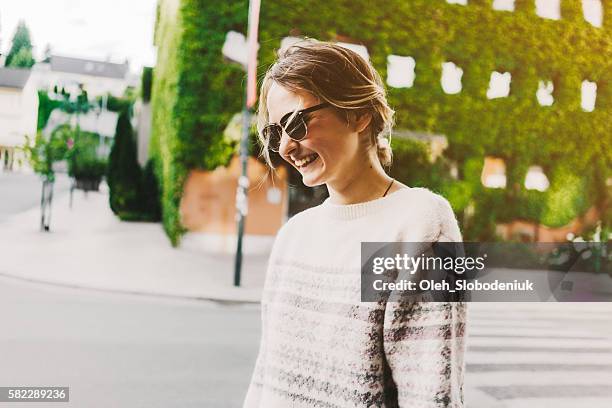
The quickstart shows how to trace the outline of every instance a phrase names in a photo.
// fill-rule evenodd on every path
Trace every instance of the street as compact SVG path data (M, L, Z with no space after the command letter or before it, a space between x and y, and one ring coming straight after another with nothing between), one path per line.
M70 386L70 403L61 405L78 408L141 407L154 408L182 407L239 407L246 392L259 342L259 310L258 306L222 305L205 302L170 300L140 296L121 295L35 284L0 278L0 319L2 326L0 337L0 386ZM42 408L43 403L0 404L10 406Z
M551 407L560 408L581 406L592 408L612 407L612 303L543 303L527 302L523 303L471 303L469 311L466 393L467 406L471 408L530 408Z
M22 280L0 277L0 320L3 324L0 330L0 386L35 385L70 386L70 407L227 407L240 406L249 381L259 341L259 307L246 305L230 305L199 301L166 300L158 297L134 296L32 283ZM41 183L37 175L14 173L0 174L0 225L11 217L39 205ZM59 174L55 184L54 194L59 199L67 194L69 179ZM43 407L41 403L2 404L2 406ZM76 208L84 204L83 192L77 192ZM35 223L26 227L38 235ZM53 200L58 212L60 201Z
M24 211L32 207L40 205L42 183L40 178L37 174L16 173L0 173L0 223L10 216ZM69 190L70 186L69 180L67 176L63 174L57 174L54 189L54 196Z
M210 302L170 300L155 297L124 295L43 285L2 278L0 282L0 320L4 323L0 340L0 386L43 385L70 386L70 407L240 407L252 370L259 342L259 306L219 304ZM516 303L512 304L472 303L470 309L466 386L466 401L469 408L560 407L586 406L590 408L609 407L612 403L612 306L608 303Z

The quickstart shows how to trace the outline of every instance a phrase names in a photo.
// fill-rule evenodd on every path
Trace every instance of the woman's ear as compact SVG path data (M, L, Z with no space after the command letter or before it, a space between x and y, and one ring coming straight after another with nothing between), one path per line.
M355 130L359 133L363 132L370 124L372 120L372 114L368 112L365 112L356 117L355 122Z
M368 112L358 113L349 110L346 114L346 119L347 125L350 129L359 133L363 132L368 127L372 120L372 114Z

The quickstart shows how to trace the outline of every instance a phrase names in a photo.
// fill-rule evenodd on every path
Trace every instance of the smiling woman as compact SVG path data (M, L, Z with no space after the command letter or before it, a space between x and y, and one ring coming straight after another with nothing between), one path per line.
M305 185L313 186L336 181L336 190L346 190L347 182L355 180L343 176L354 173L355 157L366 157L372 164L371 180L366 190L372 196L371 182L385 187L390 180L381 167L391 165L390 133L394 111L388 106L382 80L374 68L355 52L340 46L311 40L295 44L281 51L281 57L268 71L263 81L260 100L258 119L261 141L264 147L262 153L270 165L269 150L278 151L284 159L300 171ZM359 191L353 183L351 189L357 201L367 198L364 191ZM339 198L329 191L333 201Z
M360 253L362 242L408 241L415 242L460 241L461 233L448 201L426 189L407 187L388 176L383 168L391 163L390 131L394 112L387 104L385 89L379 76L371 64L356 53L336 44L307 40L281 51L278 60L266 73L261 89L258 123L262 154L271 166L269 151L277 151L283 159L299 171L306 186L326 185L330 196L324 203L293 216L278 232L270 257L262 299L262 337L253 376L244 404L244 408L328 407L462 407L464 366L466 306L461 302L361 302Z

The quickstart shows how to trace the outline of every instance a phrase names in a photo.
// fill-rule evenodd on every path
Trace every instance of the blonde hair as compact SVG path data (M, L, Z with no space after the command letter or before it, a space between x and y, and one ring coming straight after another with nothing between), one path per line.
M257 116L258 137L262 148L261 154L271 168L273 168L267 144L261 132L269 119L266 103L269 90L273 82L292 91L305 91L313 95L323 102L327 102L334 106L339 113L343 113L348 122L350 114L362 115L371 114L369 144L376 147L378 159L383 166L390 166L392 159L392 152L390 143L394 112L387 103L386 93L382 79L371 63L355 52L337 44L307 39L280 50L278 60L267 70L261 86Z

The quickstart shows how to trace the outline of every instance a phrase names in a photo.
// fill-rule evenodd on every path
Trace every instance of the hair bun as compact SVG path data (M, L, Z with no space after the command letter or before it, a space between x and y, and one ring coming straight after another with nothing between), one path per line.
M377 155L380 161L383 166L390 166L392 162L392 150L390 144L390 142L388 138L381 136L377 136Z
M390 148L390 144L388 139L382 136L378 136L377 139L378 144L377 142L378 149L386 149Z

